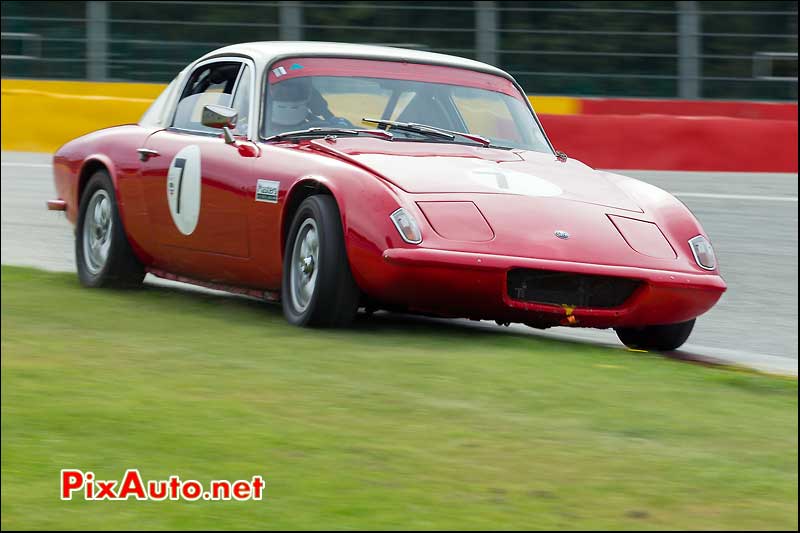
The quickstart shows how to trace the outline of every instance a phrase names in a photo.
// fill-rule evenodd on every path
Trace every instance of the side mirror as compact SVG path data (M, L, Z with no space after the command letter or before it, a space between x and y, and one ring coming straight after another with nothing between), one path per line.
M230 130L235 127L238 116L238 112L234 109L229 107L218 105L209 104L204 107L202 112L201 123L205 126L213 128L222 128L226 144L234 144L234 139Z

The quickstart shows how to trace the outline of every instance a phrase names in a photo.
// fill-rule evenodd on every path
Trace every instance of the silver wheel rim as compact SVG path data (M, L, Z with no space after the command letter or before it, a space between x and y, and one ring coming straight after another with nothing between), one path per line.
M113 227L111 198L105 189L99 189L92 196L85 211L83 229L83 248L84 262L88 270L95 275L103 268L107 260L111 243L111 236Z
M291 259L290 288L291 297L293 306L298 313L304 312L308 307L315 288L318 268L319 246L317 226L315 221L311 218L307 218L301 225L298 231L293 248Z

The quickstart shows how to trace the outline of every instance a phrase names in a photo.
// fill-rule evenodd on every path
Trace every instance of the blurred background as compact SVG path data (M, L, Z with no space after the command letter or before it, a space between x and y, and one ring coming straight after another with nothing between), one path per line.
M530 93L570 95L792 100L797 99L797 2L785 1L657 1L625 2L601 1L568 2L464 1L408 2L313 1L305 2L92 1L82 2L4 0L2 4L2 71L4 77L115 81L167 82L189 62L208 51L231 43L264 40L310 40L381 44L433 51L477 59L507 69Z

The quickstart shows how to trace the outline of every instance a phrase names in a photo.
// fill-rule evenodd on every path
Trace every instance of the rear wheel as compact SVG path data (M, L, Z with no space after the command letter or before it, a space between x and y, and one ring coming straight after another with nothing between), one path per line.
M304 200L298 208L289 232L284 257L282 288L282 304L285 317L292 325L324 327L345 327L351 323L358 309L360 292L352 277L346 252L339 210L334 199L327 195L315 195Z
M126 237L119 214L113 186L109 174L104 170L99 170L92 176L86 186L81 199L76 229L75 253L78 275L81 283L88 287L128 287L140 285L145 275L144 268L135 256Z
M638 349L660 351L669 351L677 349L685 343L692 331L696 320L694 319L688 321L674 324L646 326L639 328L616 328L616 332L619 338L627 347Z

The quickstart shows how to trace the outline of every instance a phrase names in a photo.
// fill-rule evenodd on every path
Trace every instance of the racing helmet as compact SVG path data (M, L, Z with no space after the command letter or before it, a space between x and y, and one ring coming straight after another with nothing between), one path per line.
M299 77L278 82L272 85L269 92L270 103L270 121L276 124L286 126L299 125L306 119L310 112L309 104L311 97L311 77Z

